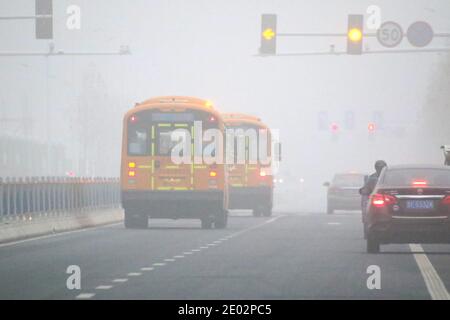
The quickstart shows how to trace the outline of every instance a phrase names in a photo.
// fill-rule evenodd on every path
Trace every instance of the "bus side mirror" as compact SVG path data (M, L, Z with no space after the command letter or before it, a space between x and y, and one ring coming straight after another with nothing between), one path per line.
M282 160L282 144L280 142L276 142L278 143L275 143L275 160L279 162L283 161Z

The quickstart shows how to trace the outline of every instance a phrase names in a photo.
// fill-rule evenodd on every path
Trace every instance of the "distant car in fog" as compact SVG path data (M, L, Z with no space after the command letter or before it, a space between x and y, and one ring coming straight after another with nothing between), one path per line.
M380 252L380 244L399 243L450 243L450 167L446 166L391 166L384 169L374 190L370 196L367 208L367 253L376 253Z
M365 174L351 172L349 173L343 173L335 174L331 182L325 182L324 186L328 187L327 194L327 214L333 214L335 210L361 210L361 197L358 190L364 185Z

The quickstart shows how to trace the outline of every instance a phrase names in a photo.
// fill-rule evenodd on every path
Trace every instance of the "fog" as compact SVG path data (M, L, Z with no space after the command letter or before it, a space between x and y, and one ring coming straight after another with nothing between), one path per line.
M153 96L174 95L196 96L210 100L223 112L240 112L258 115L273 129L279 129L283 146L283 160L279 175L284 178L284 191L289 199L283 209L299 206L307 211L324 202L325 192L322 183L331 179L334 173L350 171L372 172L374 160L383 159L390 163L443 163L440 144L450 143L449 132L434 124L448 117L448 70L449 53L370 54L361 56L322 55L258 57L261 13L277 13L279 32L346 32L348 13L365 13L369 5L378 5L382 10L382 20L396 20L404 29L417 20L428 21L436 32L450 32L450 2L445 0L397 1L340 1L194 0L190 1L176 0L59 0L54 5L54 41L35 40L33 21L0 21L0 52L12 54L0 56L0 138L38 146L27 154L27 160L34 165L26 169L18 162L0 168L0 176L62 175L72 171L78 176L103 176L114 177L119 176L122 121L123 114L137 103ZM332 44L338 52L345 50L345 38L286 38L279 39L278 52L285 53L329 51ZM34 15L34 0L0 1L0 16ZM75 4L81 8L81 30L70 30L66 27L67 7ZM329 129L321 130L318 125L320 112L326 112L328 121L339 123L339 133L333 134ZM370 139L367 127L375 112L382 115L382 123ZM118 53L120 46L129 46L131 55L73 55L69 53ZM24 56L19 54L48 52L50 43L63 54L52 56ZM347 112L354 112L354 129L346 129L344 121ZM374 37L364 42L367 50L382 49ZM436 38L430 47L443 47L450 44L446 38ZM39 165L37 157L49 154L56 159ZM297 190L308 191L302 204L298 204ZM2 148L3 161L11 149ZM400 48L412 48L405 39Z

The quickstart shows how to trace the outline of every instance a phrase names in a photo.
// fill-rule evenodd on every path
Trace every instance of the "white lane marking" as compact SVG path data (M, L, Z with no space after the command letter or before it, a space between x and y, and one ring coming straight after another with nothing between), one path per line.
M423 277L428 290L433 300L450 300L450 295L441 279L425 253L422 246L418 244L411 244L409 245L411 252L414 252L414 257Z
M231 238L233 238L240 235L253 230L257 229L266 225L270 223L274 222L279 219L285 217L285 215L281 215L274 217L271 219L256 225L243 230L237 232L229 236Z
M41 236L17 241L0 244L0 248L5 247L16 245L24 243L42 240L58 237L89 231L93 231L101 229L111 228L120 225L122 225L122 223L113 223L115 224L110 224L105 226L101 226L76 230L68 231L63 231L59 233Z
M99 286L98 286L94 289L99 290L108 290L114 287L110 285L101 285Z
M144 271L151 271L155 269L152 267L144 267L139 270Z
M78 294L80 295L76 296L76 299L90 299L94 297L96 295L93 293L81 293L83 294Z
M128 281L128 279L126 278L117 278L119 279L115 279L111 282L118 283L123 283Z
M242 230L226 237L209 244L205 247L200 247L200 249L194 249L189 252L184 252L183 255L193 254L195 252L200 252L202 249L206 249L211 246L216 246L226 240L230 239L243 233L260 227L267 224L275 221L284 216L278 216L252 227ZM96 294L80 294L76 299L88 299L92 298ZM128 277L134 277L141 276L143 273L134 272L132 273L128 273ZM107 290L112 288L112 286L99 286L95 289L102 290ZM140 271L150 271L155 268L149 267L143 267ZM116 279L112 281L117 283L121 282L125 282L129 279ZM153 266L165 266L167 263L153 263ZM170 262L174 262L176 259L166 259L163 261ZM179 256L174 256L174 258L182 258L185 256L177 255Z
M326 224L330 225L341 225L341 223L337 222L330 222Z
M280 217L278 216L273 218L272 218L264 222L267 223L271 223L275 221Z
M227 241L229 239L227 238L222 238L218 240L222 241Z
M167 264L165 263L154 263L153 266L164 266Z
M184 255L177 255L173 257L175 259L179 259L184 258Z

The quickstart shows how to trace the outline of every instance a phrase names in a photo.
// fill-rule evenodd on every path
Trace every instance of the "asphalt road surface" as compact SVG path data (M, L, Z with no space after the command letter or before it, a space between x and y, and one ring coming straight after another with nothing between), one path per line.
M366 254L359 212L341 212L328 216L323 213L276 213L271 218L255 218L246 212L234 212L230 218L228 228L224 230L201 230L199 221L181 220L177 221L151 220L149 230L125 230L121 224L32 239L0 246L0 299L448 299L450 284L450 245L384 245L380 254ZM70 265L80 266L81 275L81 289L68 290L66 282L70 275L66 271ZM378 277L380 288L373 288L374 280L373 275Z

